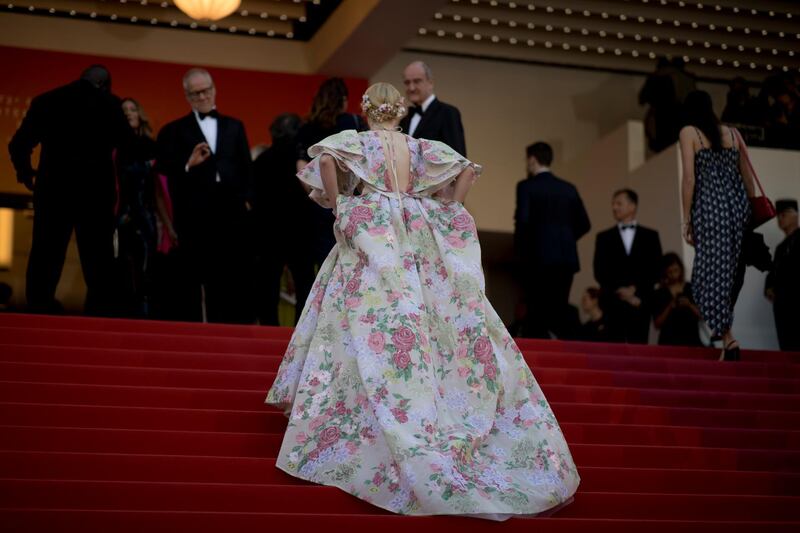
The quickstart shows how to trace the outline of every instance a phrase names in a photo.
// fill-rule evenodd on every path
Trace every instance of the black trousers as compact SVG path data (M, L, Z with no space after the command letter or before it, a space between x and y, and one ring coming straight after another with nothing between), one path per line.
M280 295L280 281L283 273L284 267L288 267L294 283L296 299L295 310L295 325L299 319L315 279L314 266L314 260L310 251L287 243L280 243L263 250L258 261L256 278L258 287L257 298L257 308L259 321L263 325L278 325L278 307ZM304 242L299 244L304 245L309 244Z
M641 306L637 308L621 300L613 293L604 295L601 299L601 305L607 325L608 341L639 344L647 344L649 339L650 319L650 312L643 301Z
M796 298L788 297L778 294L774 303L774 315L777 333L780 349L784 351L800 351L800 311L798 307L799 302Z
M550 338L550 332L559 338L568 338L573 327L569 324L571 314L568 300L574 276L573 272L569 268L554 266L535 266L527 269L525 288L525 296L527 311L522 330L520 333L522 337L537 338Z
M66 253L73 230L75 233L81 266L87 289L84 313L96 316L111 316L115 314L114 290L112 286L113 258L114 206L113 195L82 194L70 191L37 190L34 196L34 219L32 245L27 266L26 283L26 297L30 312L51 313L60 311L61 307L54 297L62 272Z
M252 236L246 219L238 219L225 224L209 224L190 229L178 227L179 244L176 253L180 275L178 292L185 295L186 300L180 312L182 320L201 321L204 301L207 321L215 323L250 324L255 322L254 276L255 256L252 245Z

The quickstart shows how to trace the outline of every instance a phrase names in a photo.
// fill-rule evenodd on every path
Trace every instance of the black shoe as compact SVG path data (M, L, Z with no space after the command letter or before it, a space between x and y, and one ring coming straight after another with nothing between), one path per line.
M740 361L740 347L737 341L734 341L724 348L722 356L722 361Z

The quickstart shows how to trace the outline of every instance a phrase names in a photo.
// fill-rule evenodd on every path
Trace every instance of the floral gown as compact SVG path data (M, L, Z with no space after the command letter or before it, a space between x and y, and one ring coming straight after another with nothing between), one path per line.
M337 243L321 268L265 403L284 409L290 419L276 465L295 477L339 488L384 509L408 515L459 514L490 515L537 514L569 501L578 487L579 476L559 425L519 350L485 296L479 245L473 218L459 202L438 200L433 194L450 184L468 165L478 168L442 143L407 137L410 159L409 187L399 194L395 190L378 132L345 131L329 137L308 150L313 159L297 176L312 187L311 197L328 208L332 200L325 196L319 170L319 155L331 154L340 168L335 233ZM360 181L364 187L360 195L351 194Z

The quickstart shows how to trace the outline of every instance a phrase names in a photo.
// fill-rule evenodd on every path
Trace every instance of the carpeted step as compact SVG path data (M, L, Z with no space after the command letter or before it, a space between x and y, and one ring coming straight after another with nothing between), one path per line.
M46 422L45 426L60 419L63 425L68 421L93 420L100 428L104 424L116 424L122 421L133 424L150 421L155 424L166 426L170 424L185 426L193 423L206 424L201 430L205 431L217 424L229 424L225 427L237 427L245 431L258 428L259 432L268 429L283 431L285 424L284 415L272 407L255 404L246 410L235 411L204 409L190 409L42 404L12 403L0 403L0 417L7 423L13 421L13 426L24 420ZM727 409L706 409L675 407L657 407L632 405L560 403L552 401L551 406L560 423L619 424L639 425L684 426L753 429L791 430L800 427L800 413L777 411L750 411ZM227 418L232 422L221 422Z
M29 479L48 479L193 482L208 483L305 484L309 482L291 476L276 468L274 459L264 458L169 455L11 451L0 451L0 478ZM800 473L757 472L722 470L700 470L592 467L584 466L581 470L581 489L590 492L621 492L687 494L738 494L800 496Z
M141 366L167 368L179 368L277 371L283 353L246 354L228 353L223 357L213 352L187 352L152 349L92 348L73 346L49 346L18 344L0 344L0 361L110 365L117 366ZM800 365L760 363L720 364L719 361L678 359L663 357L638 358L614 356L602 354L583 354L534 351L525 353L526 360L534 372L543 367L574 369L641 372L652 373L692 374L701 373L707 376L730 376L790 379L800 379Z
M189 322L120 319L77 316L34 315L18 313L1 313L0 318L0 327L52 329L53 330L97 331L144 334L167 334L192 336L200 334L204 336L245 338L258 338L284 340L288 342L293 332L293 328L285 327L220 324L208 324Z
M122 407L32 403L0 403L0 425L13 426L54 426L84 428L103 428L246 433L283 433L287 424L284 415L275 411ZM673 426L579 423L561 421L561 427L570 443L579 443L687 446L725 448L743 448L800 450L800 431Z
M0 344L22 344L34 346L64 346L98 348L121 348L141 350L155 350L189 352L238 353L242 354L283 355L288 344L288 340L268 338L220 337L198 333L194 335L178 335L170 333L161 333L143 334L139 332L117 332L43 329L32 327L0 327Z
M276 372L189 369L185 368L153 368L99 365L78 365L47 363L0 362L0 375L6 381L27 381L129 385L168 385L182 387L245 389L252 390L262 388L266 391L274 380ZM621 372L549 368L536 369L536 378L539 383L546 384L607 386L729 392L770 393L792 394L797 392L800 380L765 378L757 378L685 375L632 372Z
M37 480L1 479L0 484L0 499L4 506L21 509L30 508L79 509L91 501L94 509L133 510L248 512L283 512L304 513L313 508L314 512L345 514L382 514L386 513L336 488L316 485L280 485L175 483L147 482ZM793 497L738 495L683 495L628 493L597 493L581 491L575 501L559 512L559 517L689 520L800 521L800 498Z
M188 531L195 533L218 533L224 531L380 531L384 533L407 533L410 528L431 531L446 529L467 533L484 532L492 528L511 533L530 533L533 527L537 533L593 533L611 531L618 533L675 533L707 533L717 531L729 533L783 533L800 528L800 522L760 521L753 522L696 520L588 519L562 518L536 518L535 522L522 518L513 518L499 525L482 520L460 517L406 517L400 516L319 514L310 509L301 514L283 513L230 513L80 510L18 510L10 511L0 508L0 520L6 523L11 531L98 531L120 533L170 533Z
M50 427L2 426L0 430L4 437L0 443L0 450L15 451L22 450L56 452L132 453L166 455L200 455L269 458L276 458L283 434L206 432ZM663 446L583 444L575 443L570 448L578 466L595 466L641 468L715 469L752 471L800 472L800 451Z
M158 408L123 408L113 407L11 403L6 405L0 404L0 425L37 426L58 425L71 427L137 429L161 429L194 431L249 432L265 431L279 433L283 432L286 422L283 416L274 412L265 413L250 411L240 411ZM716 447L798 449L800 445L800 432L791 431L662 426L642 426L615 424L591 424L566 422L561 425L570 442L613 444L655 444Z
M144 386L122 386L87 384L48 383L0 381L0 402L9 401L28 403L52 403L154 407L194 408L246 410L263 403L266 393L265 389L251 390L234 390ZM559 403L592 403L622 405L645 405L667 407L682 407L771 411L800 411L800 395L752 393L718 392L623 388L618 387L541 384L544 393L549 401Z

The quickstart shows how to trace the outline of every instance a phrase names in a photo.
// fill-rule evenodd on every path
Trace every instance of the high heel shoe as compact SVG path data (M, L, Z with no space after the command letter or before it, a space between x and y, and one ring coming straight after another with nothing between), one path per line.
M723 361L740 361L740 347L737 341L731 341L728 345L724 347L720 360Z

